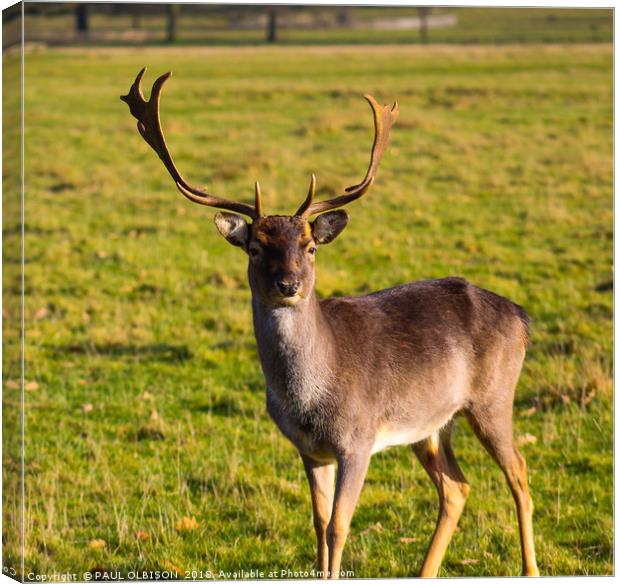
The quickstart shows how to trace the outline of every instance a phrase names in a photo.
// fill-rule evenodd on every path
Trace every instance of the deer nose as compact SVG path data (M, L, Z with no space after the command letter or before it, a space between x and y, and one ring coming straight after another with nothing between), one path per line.
M275 283L283 296L289 297L294 296L297 292L299 288L299 281L293 281L279 280Z

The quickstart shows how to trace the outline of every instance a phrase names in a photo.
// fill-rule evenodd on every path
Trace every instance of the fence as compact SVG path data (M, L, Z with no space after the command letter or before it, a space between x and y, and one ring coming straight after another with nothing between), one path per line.
M478 43L567 42L611 42L613 33L613 14L611 9L498 8L494 9L472 8L273 6L200 5L193 4L25 3L25 42L53 45L80 44L213 44L256 44L270 42L289 44L388 43ZM3 46L7 47L19 42L19 6L3 12Z

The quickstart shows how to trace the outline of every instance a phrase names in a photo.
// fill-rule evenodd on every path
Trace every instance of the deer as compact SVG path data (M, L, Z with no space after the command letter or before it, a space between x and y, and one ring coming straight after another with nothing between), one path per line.
M423 577L437 577L446 550L471 490L452 449L451 434L456 414L464 414L477 438L503 471L517 508L523 575L538 576L532 525L533 503L529 492L526 462L513 439L513 398L530 338L529 319L523 307L458 277L417 281L357 297L337 297L319 300L315 288L316 249L333 241L348 224L348 213L341 208L365 195L373 184L399 109L398 104L381 106L371 95L364 95L372 110L375 134L365 179L330 200L315 200L316 178L313 173L307 195L294 215L265 215L259 182L255 183L253 203L223 199L189 183L177 169L164 139L159 110L162 87L172 73L166 73L155 80L148 101L141 90L144 67L122 99L127 103L141 136L160 158L179 191L190 201L222 210L214 216L216 228L228 242L246 252L254 331L266 387L266 406L270 417L299 453L309 485L317 547L318 575L326 579L340 577L343 551L372 455L389 447L408 444L435 486L439 501L438 519L419 574Z

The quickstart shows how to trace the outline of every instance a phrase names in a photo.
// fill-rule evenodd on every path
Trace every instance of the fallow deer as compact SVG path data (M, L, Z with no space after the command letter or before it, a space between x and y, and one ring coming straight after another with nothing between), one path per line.
M537 575L532 525L533 506L528 488L526 465L513 440L512 419L513 400L529 337L528 316L518 304L455 277L409 283L361 297L339 297L319 301L315 292L315 251L335 239L348 223L348 214L339 208L363 196L372 185L399 107L380 106L371 96L364 96L373 110L375 133L369 166L364 180L331 200L314 201L316 182L313 174L307 197L293 216L268 216L263 213L260 186L256 183L254 204L221 199L187 182L176 167L166 145L159 115L161 89L171 73L158 77L147 102L141 90L142 69L124 99L137 121L140 134L159 156L182 194L193 202L231 211L215 215L216 228L231 243L247 252L255 336L266 385L267 410L279 428L299 451L309 481L318 549L318 567L323 576L339 577L344 544L372 454L391 446L410 445L433 482L439 495L439 517L420 575L435 577L470 490L449 443L453 416L463 411L480 441L502 469L515 499L520 533L523 574Z

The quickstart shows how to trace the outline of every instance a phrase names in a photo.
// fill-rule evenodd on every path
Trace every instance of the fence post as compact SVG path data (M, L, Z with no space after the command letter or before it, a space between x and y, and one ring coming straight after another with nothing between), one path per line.
M75 5L75 18L76 32L78 36L85 36L89 33L88 10L88 5L83 3L79 3Z
M177 38L177 19L180 12L181 4L169 4L167 7L167 42L174 42Z
M270 7L268 11L267 37L266 39L268 43L273 43L277 41L277 9L274 7Z
M140 27L140 23L141 5L137 4L133 5L131 11L132 29L139 29Z
M428 22L427 18L430 11L429 7L419 7L418 12L420 20L420 39L422 43L428 43Z

